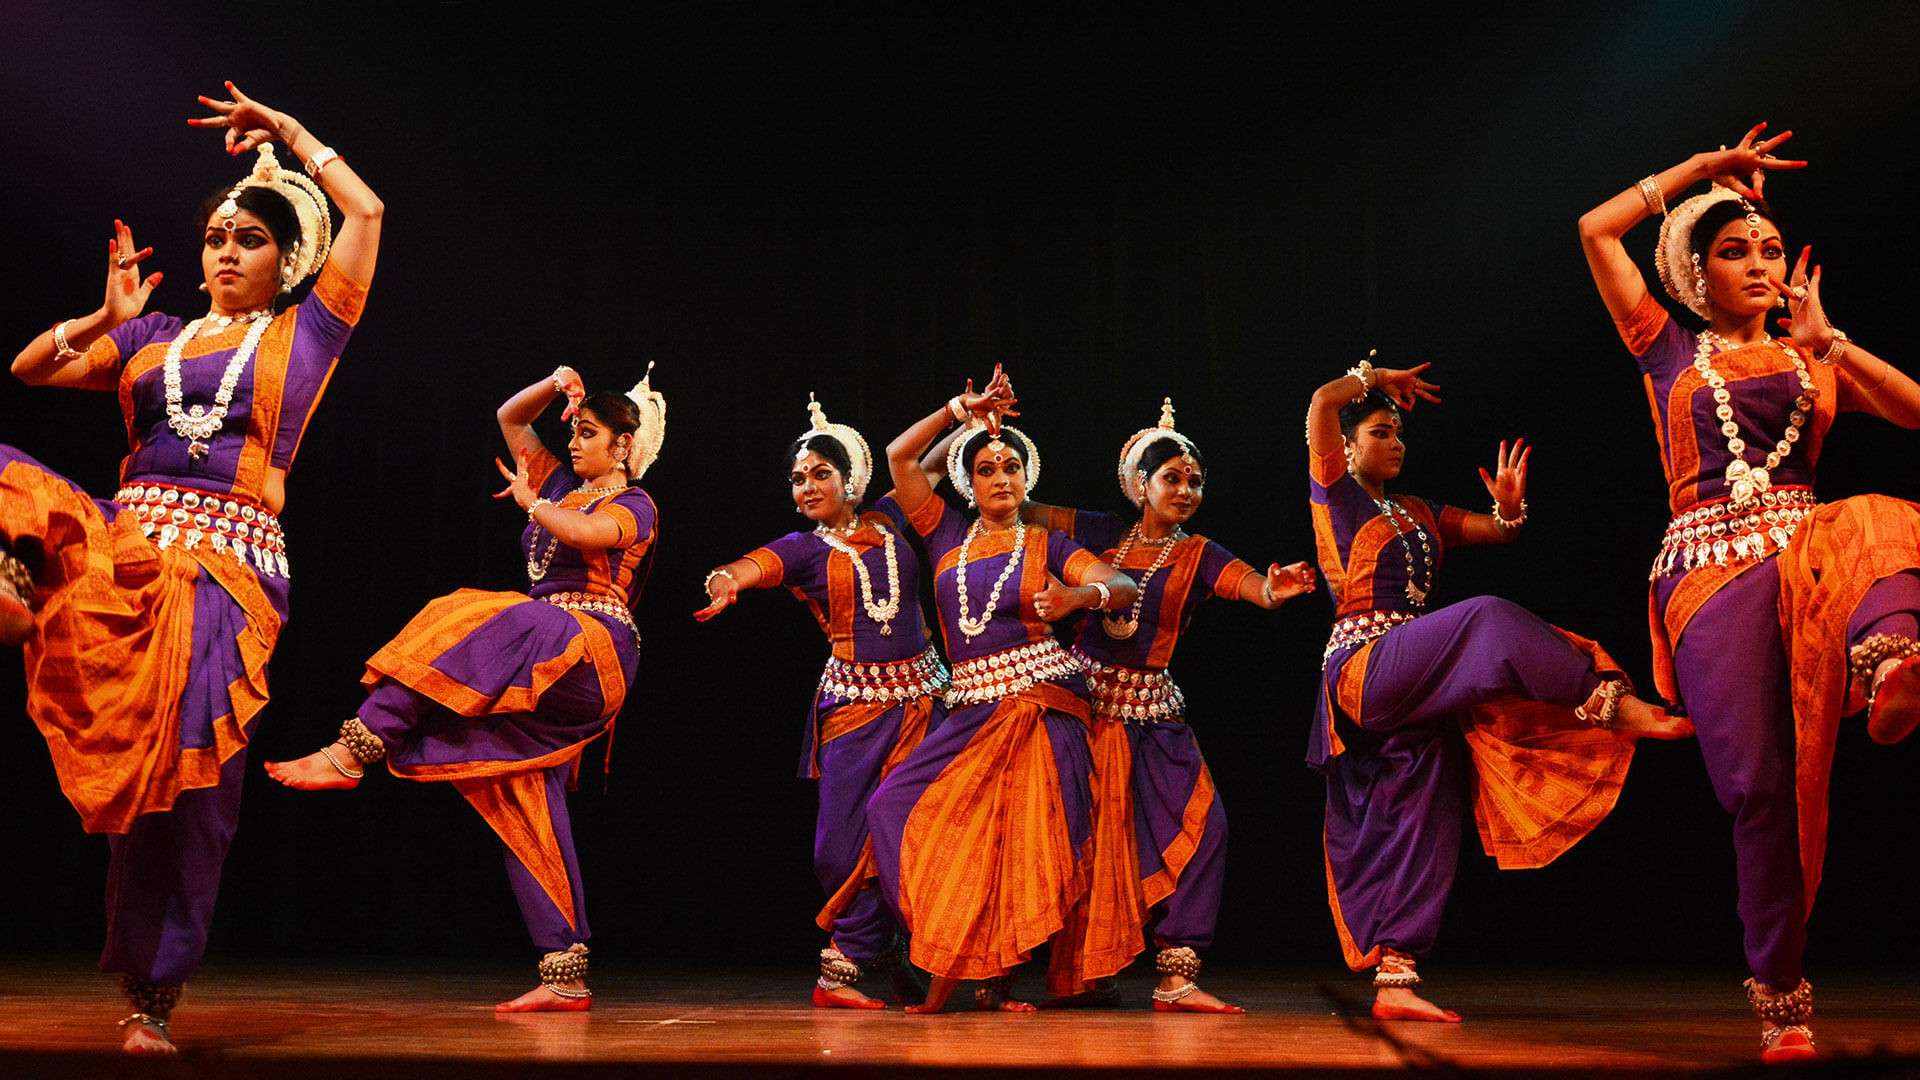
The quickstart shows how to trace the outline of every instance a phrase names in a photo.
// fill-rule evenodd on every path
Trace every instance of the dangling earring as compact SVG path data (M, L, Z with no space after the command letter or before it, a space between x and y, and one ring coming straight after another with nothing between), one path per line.
M1344 448L1344 454L1346 461L1346 468L1349 475L1355 475L1355 452L1353 446L1349 445Z
M1701 260L1699 253L1695 252L1691 256L1694 273L1694 293L1697 300L1705 302L1707 295L1707 285Z
M205 281L203 281L197 285L198 292L206 293L209 291L209 287Z

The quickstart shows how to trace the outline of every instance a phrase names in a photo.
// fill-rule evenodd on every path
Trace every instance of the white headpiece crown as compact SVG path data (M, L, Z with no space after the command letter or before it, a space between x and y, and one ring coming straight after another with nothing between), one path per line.
M258 157L252 170L232 187L213 214L227 223L239 212L237 198L245 188L264 187L285 198L296 215L300 235L284 254L289 266L283 277L283 291L287 291L316 272L324 265L332 243L332 223L326 198L316 183L305 174L279 167L272 143L263 143L258 150Z
M630 479L637 482L660 455L664 439L667 407L664 396L650 387L650 378L654 364L650 361L642 379L626 394L635 404L640 417L627 462Z
M857 430L848 425L831 423L827 420L823 407L810 391L808 408L811 421L809 430L800 436L802 441L817 435L824 435L833 439L843 447L850 461L850 474L846 479L846 491L849 502L857 504L863 497L873 475L873 459L867 442Z
M947 455L947 477L970 507L976 505L969 469L962 459L966 446L978 432L987 430L986 424L976 416L952 440ZM1022 431L1009 425L1002 425L999 431L1017 436L1026 445L1027 457L1024 467L1026 492L1030 495L1037 486L1041 469L1040 453L1036 444ZM992 446L1000 441L997 436L988 446Z
M1740 201L1752 214L1755 210L1742 196L1717 184L1705 193L1689 198L1670 210L1662 222L1655 254L1656 271L1668 294L1705 320L1710 317L1703 274L1694 259L1691 244L1693 232L1704 212L1715 204L1732 200Z
M1191 440L1174 429L1174 408L1170 398L1163 398L1160 420L1155 426L1138 431L1123 444L1119 458L1117 472L1121 491L1134 505L1139 506L1144 502L1144 491L1141 483L1140 464L1146 449L1152 442L1162 439L1172 439L1179 444L1183 452L1190 452L1194 448Z

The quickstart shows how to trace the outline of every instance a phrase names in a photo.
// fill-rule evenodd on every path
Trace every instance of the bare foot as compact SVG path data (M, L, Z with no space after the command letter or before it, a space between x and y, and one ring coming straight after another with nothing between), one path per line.
M1460 1014L1440 1007L1414 993L1409 987L1383 987L1378 989L1372 1011L1374 1018L1382 1020L1412 1020L1451 1023L1461 1022Z
M1696 732L1692 723L1684 717L1675 717L1641 699L1627 694L1620 699L1614 727L1615 732L1634 738L1651 738L1661 740L1675 740L1693 737Z
M146 1023L136 1022L124 1025L122 1052L127 1055L140 1056L161 1056L177 1054L177 1048L162 1029Z
M941 1011L957 986L959 980L935 975L922 1002L906 1006L905 1012L914 1015L933 1014Z
M357 787L360 781L359 777L345 775L342 769L364 773L364 769L343 743L336 741L324 750L292 761L265 763L265 770L271 778L288 787L300 790L350 790Z
M556 993L548 986L544 984L511 1000L494 1006L496 1013L553 1012L577 1012L591 1010L592 997L570 998ZM561 985L565 988L575 990L585 990L584 980L575 979Z
M978 1011L995 1011L1009 1013L1031 1013L1037 1011L1036 1005L1015 999L1010 994L1011 978L1003 978L996 980L985 980L975 992L975 1006Z
M1195 985L1192 989L1174 1001L1154 1000L1154 1010L1162 1012L1184 1012L1235 1015L1245 1014L1246 1009L1226 1003ZM1183 975L1162 976L1156 988L1163 993L1177 990L1189 983Z
M1776 1064L1802 1062L1818 1056L1810 1028L1805 1025L1795 1025L1782 1028L1764 1021L1761 1025L1763 1046L1762 1061L1768 1064Z

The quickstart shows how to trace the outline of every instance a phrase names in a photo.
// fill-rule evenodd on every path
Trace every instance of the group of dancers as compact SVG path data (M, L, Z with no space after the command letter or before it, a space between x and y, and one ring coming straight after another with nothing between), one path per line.
M1593 830L1617 800L1638 738L1698 738L1716 794L1731 814L1752 1002L1768 1061L1814 1055L1803 932L1823 859L1829 767L1840 716L1865 709L1871 736L1893 743L1920 721L1920 507L1877 496L1818 503L1813 470L1836 411L1850 409L1920 428L1920 386L1829 324L1807 250L1790 264L1763 190L1767 171L1794 168L1760 126L1738 143L1653 174L1583 216L1579 232L1600 293L1646 380L1674 517L1649 579L1656 687L1670 711L1641 698L1603 648L1493 596L1430 607L1448 549L1514 540L1525 523L1529 447L1514 439L1480 475L1492 504L1484 514L1388 491L1405 461L1405 415L1439 399L1426 371L1360 364L1313 391L1306 417L1307 469L1317 562L1256 569L1187 527L1203 501L1207 465L1171 408L1121 444L1116 476L1137 517L1035 502L1041 459L1005 370L938 405L874 456L863 436L809 401L810 426L783 453L794 508L809 524L708 573L704 622L753 589L787 588L810 609L831 646L812 704L801 769L820 783L814 866L826 898L815 1006L936 1012L970 979L978 1008L1021 1013L1011 975L1045 944L1050 1003L1110 1004L1114 977L1154 943L1156 1011L1240 1014L1196 984L1223 890L1227 818L1168 665L1198 606L1212 596L1273 609L1324 584L1335 605L1306 757L1324 778L1326 895L1345 962L1374 976L1376 1018L1458 1022L1416 991L1449 892L1469 801L1483 848L1504 867L1541 867ZM102 306L38 335L12 363L26 383L117 392L130 443L115 496L97 499L18 450L0 445L0 640L23 645L28 708L85 829L110 836L104 970L120 973L133 1013L120 1023L128 1053L172 1053L167 1021L202 953L272 651L288 612L291 561L278 521L298 444L361 313L374 270L384 207L356 173L299 122L228 85L193 124L223 131L229 154L258 153L254 168L203 206L201 264L210 312L190 321L142 311L161 276L116 221ZM365 665L366 700L326 747L265 771L293 789L350 790L379 762L397 777L451 783L497 833L538 960L539 984L501 1011L586 1010L589 931L565 798L587 744L610 729L638 670L637 605L655 553L659 511L638 483L662 451L667 403L646 376L633 390L591 392L563 366L499 406L506 497L525 510L525 592L464 589L431 602ZM1687 330L1646 287L1622 239L1648 216L1662 217L1656 262L1663 287L1707 327ZM558 401L572 430L565 462L545 448L531 425Z

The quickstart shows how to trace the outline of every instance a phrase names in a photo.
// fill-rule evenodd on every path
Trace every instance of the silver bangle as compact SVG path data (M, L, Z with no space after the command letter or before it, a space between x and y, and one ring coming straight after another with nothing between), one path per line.
M1353 401L1358 402L1364 399L1373 388L1374 380L1374 368L1370 359L1375 353L1369 352L1369 359L1364 359L1355 367L1348 369L1347 375L1358 380L1361 385L1361 391L1354 396Z
M56 359L63 363L84 359L86 353L71 347L66 335L66 327L71 320L64 320L55 325L52 331L52 341L56 348Z
M1522 499L1518 516L1512 519L1503 518L1500 505L1497 500L1492 504L1491 515L1496 526L1505 531L1510 531L1518 528L1526 522L1528 516L1526 500Z
M965 423L968 415L959 395L954 395L946 404L946 408L955 423Z
M1842 330L1832 328L1834 339L1828 350L1823 354L1815 358L1818 363L1829 366L1835 364L1844 354L1845 350L1850 342L1850 338Z
M1099 593L1099 599L1094 606L1094 610L1105 611L1110 606L1112 599L1112 592L1104 581L1093 581L1088 584Z
M715 578L724 576L734 583L737 590L739 582L727 568L721 567L710 571L703 580L702 589L711 599L712 595L710 585Z
M528 505L526 513L531 521L536 510L543 506L549 506L554 505L551 499L541 497L536 499Z
M306 160L304 167L306 174L311 178L316 178L326 166L339 159L340 156L332 147L323 147Z
M1261 589L1262 597L1266 603L1276 605L1279 603L1272 590L1271 579L1263 576Z
M567 391L561 374L569 369L564 364L556 367L550 377L551 386L555 393L564 395Z
M1638 182L1639 191L1650 213L1664 217L1669 212L1655 175L1649 175Z

